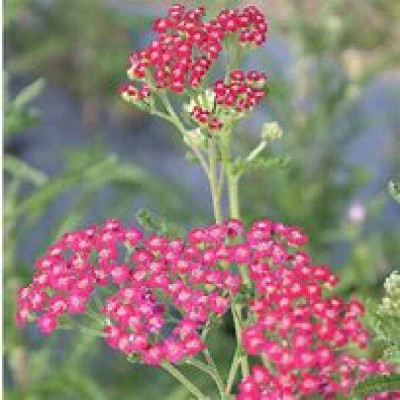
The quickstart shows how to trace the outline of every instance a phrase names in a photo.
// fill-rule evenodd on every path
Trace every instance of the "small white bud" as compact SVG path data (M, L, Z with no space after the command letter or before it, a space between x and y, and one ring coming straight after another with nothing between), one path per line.
M133 81L135 78L134 69L133 67L129 67L131 68L127 69L127 75L129 79Z
M278 122L271 122L269 123L265 123L262 128L261 137L262 141L273 141L281 138L283 134L283 131L281 127Z
M196 101L195 99L191 99L189 103L188 103L183 106L186 112L190 114L193 110L195 106L199 106L204 109L208 111L212 111L214 106L215 96L214 92L211 90L206 90L206 91L199 95L198 95Z
M385 314L400 317L400 275L398 271L394 271L386 280L384 284L385 292L385 296L382 300L382 303L379 309L379 311Z

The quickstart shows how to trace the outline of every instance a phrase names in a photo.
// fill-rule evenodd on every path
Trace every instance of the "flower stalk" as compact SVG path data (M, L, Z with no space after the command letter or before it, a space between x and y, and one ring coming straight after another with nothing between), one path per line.
M183 373L182 373L170 363L166 362L162 362L161 367L166 371L180 383L192 394L194 395L197 400L209 400L209 397L205 396L198 387L194 385L191 381L187 379Z

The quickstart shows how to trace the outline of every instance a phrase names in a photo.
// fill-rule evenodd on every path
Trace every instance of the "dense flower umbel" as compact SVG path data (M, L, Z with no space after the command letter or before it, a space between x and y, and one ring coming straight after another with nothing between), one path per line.
M105 339L110 346L151 365L158 365L165 360L176 364L186 357L194 356L205 348L200 332L211 317L224 314L230 306L232 301L241 303L245 308L245 326L242 336L245 351L259 362L239 385L238 400L289 400L318 395L325 399L333 399L338 395L347 395L356 383L373 373L388 373L389 368L386 364L356 358L345 351L348 345L363 347L367 346L368 334L358 319L365 312L361 303L354 299L347 302L327 292L339 281L326 265L311 265L309 256L298 248L308 241L301 229L265 220L255 221L247 232L240 220L232 220L202 228L193 228L184 239L154 235L146 236L136 227L125 228L119 220L108 220L102 225L66 234L48 249L47 253L36 261L37 270L30 285L19 291L17 321L22 324L34 319L41 331L48 335L62 322L65 314L81 314L88 311L90 300L96 295L104 325ZM397 399L399 392L381 394L367 399ZM104 286L107 294L101 296Z
M182 93L186 89L194 89L198 87L223 49L226 40L234 41L243 46L262 46L266 40L267 24L264 15L254 6L248 6L243 9L223 10L216 18L204 22L205 10L204 6L192 9L187 9L182 5L175 5L170 7L165 18L159 18L154 21L153 29L158 35L146 48L133 52L130 57L127 73L129 78L132 82L145 82L158 89L167 88L176 93ZM140 96L140 89L135 89L135 83L122 86L121 93L125 100L139 104L146 96ZM239 107L244 109L255 105L261 97L261 93L250 88L247 101L241 101ZM214 118L210 123L212 129L219 129L219 122ZM236 91L230 88L226 95L224 102L229 101L231 92L236 96ZM247 77L250 82L254 83L254 79ZM246 90L247 86L242 85L242 89ZM260 76L256 73L253 78Z
M249 322L243 333L243 342L246 352L252 356L258 356L262 364L254 367L251 375L241 382L238 400L298 399L313 395L319 395L326 399L332 399L339 395L347 395L356 383L372 373L389 373L386 364L354 358L346 353L346 345L365 347L368 341L368 333L362 326L359 320L364 311L362 304L355 299L347 302L336 296L328 295L329 290L339 281L326 265L312 265L309 256L298 248L307 242L307 238L301 230L265 220L255 222L247 232L245 241L237 246L236 262L248 265L251 283L254 287L254 297L249 303L248 318Z
M247 73L241 70L235 70L230 73L228 81L218 80L213 85L213 91L208 94L207 104L208 108L198 105L194 105L190 111L191 117L201 126L205 126L212 130L220 130L223 126L223 120L227 121L232 118L240 118L257 106L266 94L265 88L266 78L265 74L255 71L251 71Z
M213 87L216 98L216 103L224 109L232 109L239 113L250 110L256 106L265 95L264 87L266 82L266 78L265 74L255 71L251 71L247 73L241 70L236 70L230 73L229 80L227 83L222 80L215 82Z
M109 345L126 353L137 355L143 362L156 365L165 359L175 363L188 356L194 356L205 347L198 332L213 314L222 315L229 307L229 296L233 295L240 289L240 276L224 268L217 253L224 239L229 233L226 225L191 231L186 241L179 239L170 240L162 236L153 235L146 237L136 228L126 228L117 220L109 220L102 226L93 226L85 230L68 233L50 247L45 255L36 261L37 270L30 285L19 291L17 321L21 324L34 319L43 333L48 334L55 330L65 314L81 314L87 311L92 297L101 294L101 287L107 287L107 297L103 297L100 311L105 323L106 340Z

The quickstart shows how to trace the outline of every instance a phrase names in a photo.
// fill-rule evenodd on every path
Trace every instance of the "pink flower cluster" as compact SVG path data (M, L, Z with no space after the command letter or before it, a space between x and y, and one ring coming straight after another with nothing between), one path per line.
M262 364L254 367L251 375L241 382L238 400L254 400L299 399L303 396L320 395L326 399L332 399L339 395L347 395L354 386L368 375L374 373L389 373L388 367L382 363L364 360L349 356L346 352L346 346L352 345L364 348L368 341L368 332L363 328L359 318L364 312L362 304L356 300L345 301L338 297L326 293L339 282L337 278L326 265L312 265L309 256L298 248L307 242L307 238L300 229L265 220L255 222L248 231L244 242L238 244L236 262L248 266L250 279L255 289L255 296L249 303L248 323L243 333L243 345L248 355L260 357Z
M199 106L195 106L192 111L190 115L195 121L201 125L205 125L211 130L218 130L222 129L224 123L211 112Z
M226 238L232 235L228 223L191 231L186 241L182 239L171 239L156 235L145 236L136 227L124 228L119 220L109 220L102 225L66 234L48 249L47 253L36 261L37 270L30 285L19 290L17 320L22 325L31 320L35 320L43 334L50 334L59 324L65 314L81 314L86 312L92 298L101 294L101 289L107 286L107 294L101 298L103 306L99 311L105 323L105 338L110 346L130 355L136 355L145 363L156 365L165 360L176 363L185 357L192 356L203 350L204 344L198 332L212 315L222 315L229 307L229 298L239 290L241 282L239 275L221 266L229 260L229 252L222 245Z
M222 79L215 82L213 87L216 98L216 103L221 107L229 109L233 108L237 112L247 111L257 106L266 93L264 87L266 82L266 78L265 74L256 71L252 71L246 74L243 70L235 70L230 73L230 78L229 82L224 82Z
M124 99L125 101L134 103L139 101L140 102L145 103L146 101L150 96L150 89L148 85L147 84L143 84L141 88L139 89L132 83L125 83L127 84L123 84L119 89L119 92Z
M266 74L255 71L251 71L247 73L241 70L235 70L230 73L227 83L222 79L215 82L213 86L213 93L215 100L215 106L212 111L206 109L199 106L194 106L190 115L198 124L207 126L210 130L218 130L222 129L223 125L221 118L222 114L226 118L250 111L259 104L262 99L266 94L265 88L266 80Z
M347 346L366 347L369 336L359 320L364 311L362 304L354 299L347 302L327 292L339 281L326 265L312 265L308 254L298 248L309 240L301 229L265 220L255 221L246 232L241 221L232 220L202 228L193 228L185 238L170 238L153 234L146 236L136 227L125 228L119 220L108 220L102 225L66 234L47 250L46 254L37 260L32 283L19 291L17 321L21 325L34 320L44 334L48 334L58 327L66 314L82 314L92 307L91 301L96 296L99 314L104 323L104 338L111 347L151 365L158 365L165 360L176 364L186 357L193 357L205 348L201 332L212 316L221 316L229 309L232 300L245 306L245 327L242 334L243 346L248 355L256 360L250 376L244 378L239 385L238 400L293 400L316 395L328 400L348 395L357 383L374 373L387 374L391 369L383 363L360 359L349 354ZM399 399L399 391L371 396L367 400ZM247 271L242 282L239 272Z
M185 89L198 87L209 70L222 51L225 39L234 38L242 45L246 46L250 45L261 46L266 41L267 25L264 15L254 6L248 6L243 9L223 10L216 18L209 21L204 21L205 11L204 6L186 10L184 6L179 4L170 7L166 17L156 19L152 29L159 35L146 48L133 52L129 59L128 76L132 81L149 82L158 89L167 88L176 93L182 93ZM138 91L133 90L135 86L132 82L130 85L124 85L121 89L122 96L129 101L141 100Z
M319 397L327 400L337 398L337 395L348 396L350 391L355 385L355 383L361 381L372 374L389 374L390 368L383 362L360 359L348 356L342 356L337 358L337 362L332 371L341 377L332 384L329 379L326 381L317 377L317 369L315 373L293 374L272 374L270 368L262 365L256 365L252 367L251 374L240 383L237 400L299 400L309 398L314 398L315 394ZM369 395L365 397L365 400L400 400L400 391L393 391L391 392L382 392Z

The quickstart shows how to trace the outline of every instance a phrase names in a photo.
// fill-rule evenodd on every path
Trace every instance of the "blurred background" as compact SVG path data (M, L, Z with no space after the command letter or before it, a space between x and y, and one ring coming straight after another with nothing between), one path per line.
M57 237L67 230L110 217L132 221L138 209L145 206L157 215L183 228L212 220L204 177L197 165L187 163L181 143L175 141L169 126L126 105L117 94L118 85L124 81L128 52L149 42L151 21L167 9L167 1L99 0L6 0L4 6L5 54L5 172L4 224L5 328L5 398L9 400L120 399L187 399L187 395L162 371L127 363L123 356L108 349L106 345L89 337L60 332L43 339L34 326L19 332L13 322L15 288L29 282L35 258ZM241 197L244 218L249 221L258 217L267 217L302 226L312 238L309 249L317 262L330 263L343 278L339 291L345 296L357 295L365 299L379 296L384 278L400 264L400 208L387 193L388 179L400 180L400 2L393 0L312 0L208 1L183 1L189 6L205 4L212 16L225 6L257 5L268 15L270 36L266 46L250 54L244 67L266 70L271 91L267 100L237 132L238 151L251 148L258 139L262 123L277 120L284 129L284 138L268 152L290 156L290 163L284 168L256 172L243 182ZM231 328L228 324L212 334L213 350L223 368L233 339ZM372 352L379 356L380 347L373 347ZM208 381L195 376L202 386Z

